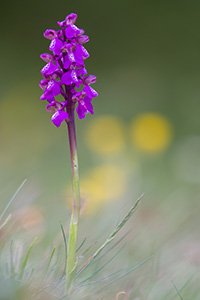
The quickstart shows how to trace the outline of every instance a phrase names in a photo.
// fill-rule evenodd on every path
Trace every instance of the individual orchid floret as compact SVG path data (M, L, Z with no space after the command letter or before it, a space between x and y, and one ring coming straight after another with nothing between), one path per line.
M39 85L41 89L45 90L48 84L48 80L43 79L43 81L42 79Z
M65 85L72 85L74 83L78 82L78 78L75 70L70 70L66 72L62 75L61 79L62 81Z
M79 101L78 104L77 108L76 110L79 118L82 119L86 117L84 116L90 112L92 114L94 113L92 104L91 103L90 99L85 97L84 100Z
M61 52L61 50L63 46L63 42L58 38L53 38L51 42L49 48L50 51L53 51L54 55L59 55Z
M83 45L89 41L89 37L84 34L84 30L77 27L75 24L77 17L76 13L71 13L64 19L66 20L56 23L60 26L60 30L48 29L44 32L44 36L51 41L48 49L53 53L44 53L39 56L47 63L41 70L43 77L39 85L44 92L40 99L48 101L47 110L53 114L52 121L58 128L63 121L70 122L71 109L74 113L76 104L77 106L76 111L80 119L84 118L89 111L92 115L94 113L92 103L92 99L98 95L96 91L89 86L96 82L96 75L87 75L87 71L85 67L84 61L89 57L89 53ZM61 95L64 99L60 102L56 101L55 96ZM81 86L82 84L82 92L80 92ZM59 107L58 103L62 103Z
M50 92L55 96L59 95L60 93L60 86L56 80L55 82L54 78L52 81L51 79L48 83L47 88L46 86L46 91Z
M59 110L57 111L53 114L51 119L54 124L58 127L60 127L60 126L63 121L68 119L68 114L67 112L62 110Z
M65 30L65 34L68 39L72 39L73 37L77 37L80 32L80 30L76 25L70 24L69 24Z
M48 105L46 107L47 112L51 113L55 113L57 111L62 109L63 107L64 106L60 103L56 101L53 101Z
M56 101L52 101L49 105L46 106L46 110L51 113L53 113L51 120L55 124L58 128L64 120L68 119L68 115L66 111L63 110L63 104Z
M50 53L44 53L40 55L40 58L44 60L43 61L47 62L47 63L51 61L52 61L56 60L54 59L54 55L53 55Z
M83 59L85 60L86 59L90 56L87 50L86 51L86 47L85 49L82 45L81 47L83 55Z
M89 75L85 77L82 82L83 82L84 85L88 85L92 84L96 82L96 76L94 75Z
M88 85L86 85L83 90L87 95L87 97L91 99L92 101L93 98L98 96L98 93L92 88Z
M72 24L76 24L75 23L77 19L77 14L73 13L72 13L68 15L65 20L66 25Z
M58 35L56 31L52 29L49 29L44 32L44 37L50 40L51 40L57 37Z
M47 76L48 76L54 73L57 69L57 67L52 63L54 62L50 62L46 65L45 65L41 71L41 73Z
M78 44L84 44L88 42L89 41L89 37L86 35L82 35L78 37L76 41Z
M88 97L87 93L84 91L80 92L77 92L72 98L73 101L78 102L78 105L76 110L79 118L81 119L85 118L85 116L89 111L92 115L94 113L93 108L90 97Z

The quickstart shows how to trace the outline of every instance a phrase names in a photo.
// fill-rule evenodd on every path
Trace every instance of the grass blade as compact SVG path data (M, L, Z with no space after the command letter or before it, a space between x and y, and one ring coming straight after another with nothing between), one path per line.
M49 259L45 270L44 277L46 276L48 270L52 260L54 254L56 249L56 247L54 247L52 251Z
M194 276L193 274L182 287L179 291L179 293L185 288L192 279ZM174 299L177 295L177 294L172 298Z
M28 179L25 179L15 193L6 206L4 210L0 216L0 221L1 221L9 207L15 198L16 196L19 192L27 180Z
M181 300L183 300L183 299L179 291L176 286L173 282L172 280L172 283L176 291L178 296L179 296Z
M63 277L66 272L67 257L67 242L65 232L62 224L60 222L60 225L63 237L65 249L65 264L64 266Z
M77 253L80 249L81 249L84 244L86 240L86 238L84 238L84 239L80 245L76 250Z
M91 264L90 265L94 264L95 263L102 258L116 247L128 234L130 231L130 230L124 234L115 244L106 251L100 256L99 255L96 259L92 260Z
M93 277L107 265L119 254L126 245L125 243L113 256L98 269L89 277L85 279L81 282L79 283L81 284L87 281Z
M143 193L137 200L134 205L133 205L129 211L118 225L115 229L110 235L104 243L97 250L87 261L78 273L77 275L81 274L89 265L99 254L115 237L120 230L126 223L133 214L137 208L143 196Z
M152 256L148 258L138 265L128 271L117 278L111 281L107 284L100 288L99 290L95 291L95 293L97 293L104 289L108 287L112 284L119 280L128 275L139 268L152 258Z
M27 263L30 253L34 245L38 238L36 237L33 241L31 245L28 250L24 260L22 264L21 271L19 275L19 279L21 280L23 276Z
M103 282L107 280L111 277L112 277L122 271L120 270L122 269L118 270L108 275L98 279L94 281L89 282L85 285L84 286L84 287L88 287L96 284L100 282Z

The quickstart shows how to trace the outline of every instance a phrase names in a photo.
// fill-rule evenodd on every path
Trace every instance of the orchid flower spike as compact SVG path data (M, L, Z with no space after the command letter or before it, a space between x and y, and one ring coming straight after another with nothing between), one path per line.
M76 109L79 118L83 119L87 113L94 114L92 103L92 99L98 95L98 94L90 85L96 82L96 75L87 75L87 71L84 62L90 55L83 45L84 44L89 41L89 37L84 34L84 30L78 28L75 24L77 17L76 13L71 13L66 17L64 21L58 22L60 29L56 31L52 29L47 29L44 33L44 37L50 40L49 50L53 53L44 53L39 56L47 63L41 70L43 77L39 85L44 91L40 99L49 101L46 108L48 112L53 113L51 121L58 127L59 127L63 121L69 121L69 111ZM56 101L55 96L61 95L64 99L60 102ZM83 86L82 91L80 91L80 86Z

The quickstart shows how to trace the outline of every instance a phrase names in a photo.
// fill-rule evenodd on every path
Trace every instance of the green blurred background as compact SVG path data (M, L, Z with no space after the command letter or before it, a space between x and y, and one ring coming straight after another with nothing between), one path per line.
M199 208L198 199L200 176L200 160L199 156L200 144L199 128L200 68L200 21L199 17L200 5L199 1L88 1L12 1L1 2L1 46L0 50L1 68L0 112L0 160L1 204L5 205L24 178L28 178L24 192L20 194L16 207L37 203L55 214L59 203L65 206L67 202L71 177L66 125L58 129L50 121L50 114L45 111L45 103L40 100L41 91L38 84L41 79L40 71L44 64L38 55L48 51L49 42L43 36L43 32L48 28L58 29L56 22L64 19L67 14L75 11L78 15L77 26L83 28L90 37L90 41L86 46L91 56L86 62L88 73L97 75L97 82L93 87L99 92L99 96L93 100L95 115L87 115L85 120L77 120L78 145L80 166L80 174L86 196L96 201L98 208L109 199L127 199L131 200L143 192L147 193L145 203L147 208L158 203L176 203L181 212L190 210L191 202ZM144 144L140 140L140 136L146 133L147 137Z
M63 20L67 14L74 12L78 13L77 27L84 28L91 41L85 45L91 56L86 62L87 73L97 75L97 83L93 86L100 95L93 100L95 114L86 116L85 120L76 120L81 182L81 193L85 209L81 222L79 238L81 242L85 236L89 237L88 246L98 239L98 243L102 242L140 194L145 192L144 200L134 219L129 221L129 227L132 231L128 238L128 245L122 259L117 261L120 269L122 264L126 267L157 252L152 268L158 270L155 281L155 287L148 299L161 299L160 295L164 293L163 287L174 290L171 281L174 277L181 287L194 273L196 281L183 299L200 299L190 297L199 285L200 242L199 237L200 148L199 119L200 79L200 1L141 1L95 0L58 1L2 1L0 8L1 38L0 58L1 65L0 114L0 206L1 212L23 180L27 177L27 181L9 209L20 227L27 230L28 239L38 236L50 245L56 234L62 246L59 219L66 226L69 222L71 191L70 185L71 177L67 129L64 123L58 130L51 122L51 115L45 111L45 103L40 100L41 91L38 85L42 77L40 71L45 64L39 57L41 53L48 52L49 41L43 37L43 33L47 28L58 29L57 22ZM152 269L147 267L137 280L141 281L141 289L138 295L143 291L143 299L147 299L146 292L152 284ZM157 298L154 291L158 291Z

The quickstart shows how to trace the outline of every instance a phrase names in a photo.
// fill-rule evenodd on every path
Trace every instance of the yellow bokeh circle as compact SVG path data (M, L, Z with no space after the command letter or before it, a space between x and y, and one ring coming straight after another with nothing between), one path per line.
M123 169L118 166L110 164L105 164L107 165L102 165L92 170L82 179L80 181L81 197L83 201L84 212L89 213L93 213L97 211L104 204L109 201L111 201L120 197L124 194L127 184L126 185L127 180L126 175Z
M124 147L125 142L124 141L124 129L123 124L118 118L111 116L105 115L95 119L92 121L87 129L86 134L87 143L88 145L91 149L99 154L108 155L120 152Z
M153 113L146 113L138 116L132 121L131 126L131 137L134 147L144 152L151 153L155 153L160 152L166 149L169 145L172 139L172 127L170 122L166 118L159 114Z

